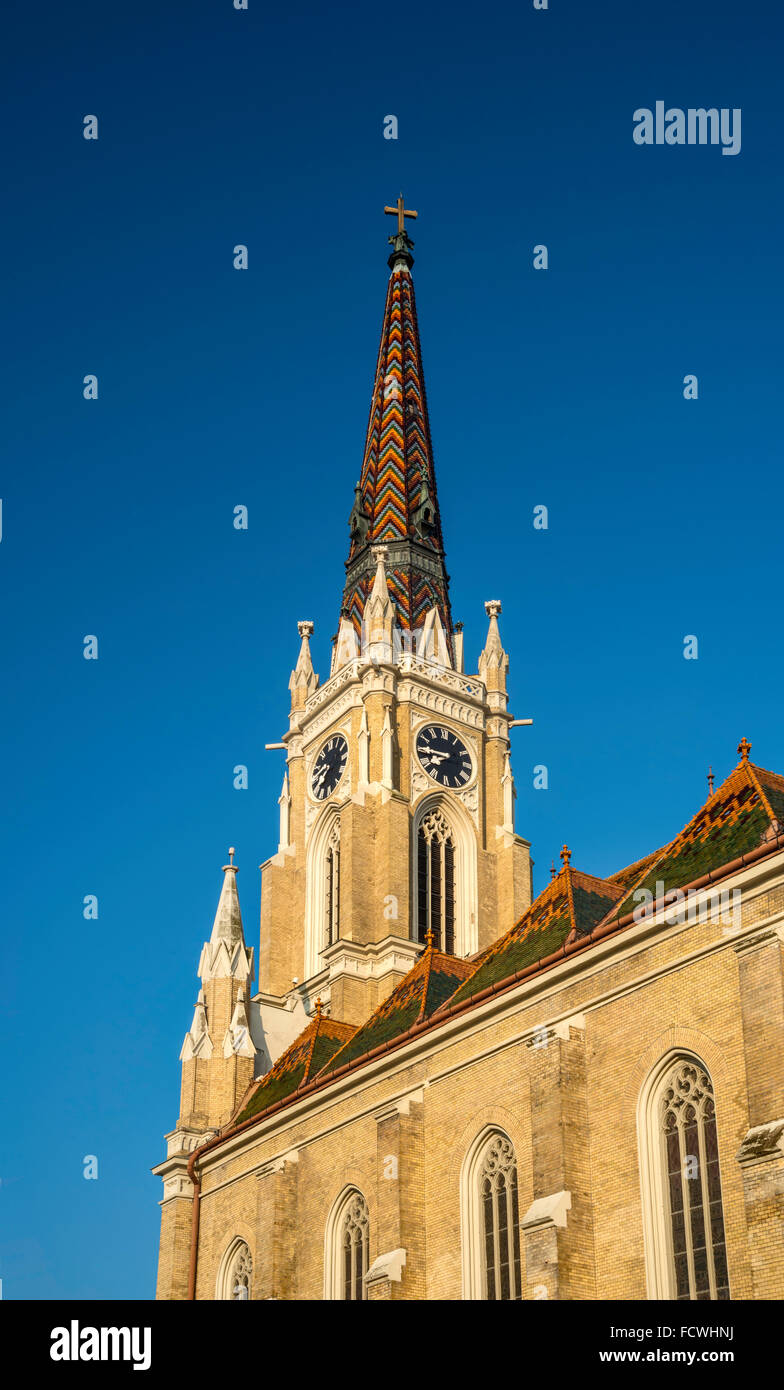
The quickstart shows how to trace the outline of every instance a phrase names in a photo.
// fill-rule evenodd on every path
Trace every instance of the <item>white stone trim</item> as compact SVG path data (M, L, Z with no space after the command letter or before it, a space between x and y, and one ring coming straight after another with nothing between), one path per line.
M646 1078L640 1090L637 1106L637 1125L644 1251L648 1300L673 1300L675 1296L671 1229L669 1217L669 1201L666 1189L663 1139L656 1112L660 1095L674 1067L680 1062L691 1062L698 1066L710 1077L715 1097L715 1085L710 1068L693 1048L674 1046L662 1054ZM720 1182L723 1177L719 1163Z
M520 1224L522 1229L530 1229L552 1225L559 1228L565 1228L567 1224L567 1213L571 1208L571 1191L562 1190L546 1197L537 1199L531 1204L522 1218Z
M407 1253L405 1248L399 1248L378 1256L370 1266L364 1277L364 1282L366 1286L376 1280L385 1279L396 1282L400 1282L402 1278L402 1268L406 1265Z
M253 1255L247 1240L243 1237L238 1235L231 1240L221 1260L216 1281L215 1299L219 1301L231 1300L233 1291L230 1286L233 1281L234 1265L243 1248L247 1250L251 1263L251 1274L249 1292L249 1298L252 1298L252 1281Z
M356 1196L360 1196L367 1207L367 1200L361 1190L352 1182L344 1188L334 1203L328 1217L325 1227L324 1262L324 1301L343 1301L342 1243L341 1236L344 1215L349 1204Z
M329 841L335 822L340 816L339 806L327 804L314 825L308 844L306 859L305 932L304 947L304 979L308 980L319 973L324 968L323 951L323 932L325 909L325 879L324 872Z
M460 1223L461 1245L462 1299L466 1301L485 1301L484 1257L484 1235L479 1188L479 1179L486 1151L492 1142L500 1136L510 1145L517 1161L515 1146L507 1133L500 1125L491 1123L484 1126L468 1148L464 1157L460 1174Z

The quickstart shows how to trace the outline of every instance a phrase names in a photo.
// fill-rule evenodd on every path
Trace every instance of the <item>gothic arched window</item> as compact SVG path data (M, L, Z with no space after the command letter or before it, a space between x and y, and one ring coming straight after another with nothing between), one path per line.
M251 1298L252 1258L248 1245L243 1240L237 1240L230 1248L224 1260L219 1281L219 1298L231 1301L245 1301Z
M523 1297L520 1244L520 1227L516 1157L514 1147L506 1135L497 1130L488 1130L478 1137L466 1158L461 1180L463 1277L463 1298L490 1301L520 1301Z
M509 1140L499 1134L490 1142L485 1151L480 1171L480 1196L484 1245L484 1299L491 1301L521 1300L522 1296L520 1261L519 1221L516 1164L514 1150Z
M660 1093L657 1118L661 1144L669 1232L673 1297L679 1301L729 1300L729 1290L713 1087L708 1072L694 1060L680 1060L668 1073Z
M419 823L417 842L417 938L424 943L430 930L433 934L434 946L453 955L455 948L455 845L453 832L440 809L434 808Z
M707 1069L696 1056L670 1054L650 1075L640 1097L639 1120L648 1297L686 1301L724 1301L730 1299L713 1084Z
M328 841L325 862L324 909L324 947L330 946L339 939L340 916L340 820L335 818Z
M352 1187L344 1191L333 1208L327 1223L325 1237L325 1298L342 1301L360 1301L366 1298L364 1279L369 1267L369 1245L370 1225L368 1204L360 1191Z
M366 1297L364 1279L369 1266L369 1214L366 1202L360 1193L355 1192L346 1206L341 1223L342 1283L342 1298L346 1301L362 1300Z

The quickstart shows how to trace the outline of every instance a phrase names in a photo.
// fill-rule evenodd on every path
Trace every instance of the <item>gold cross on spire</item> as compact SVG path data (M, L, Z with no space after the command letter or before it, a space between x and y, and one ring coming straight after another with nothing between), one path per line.
M401 191L396 206L385 206L384 210L385 214L392 215L397 215L398 221L398 234L406 233L405 218L408 217L416 219L418 215L417 211L410 210L406 210L404 206L404 199Z

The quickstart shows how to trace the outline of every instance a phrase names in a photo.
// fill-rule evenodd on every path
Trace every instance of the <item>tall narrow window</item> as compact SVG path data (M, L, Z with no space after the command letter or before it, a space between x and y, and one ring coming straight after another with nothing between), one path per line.
M452 830L439 809L434 809L427 814L419 825L417 855L417 934L420 942L425 942L428 932L432 931L435 947L453 955L455 947L455 850Z
M356 1192L351 1197L344 1211L341 1228L342 1276L342 1298L346 1301L364 1300L365 1296L364 1276L367 1272L369 1264L369 1215L367 1205L360 1193Z
M730 1298L727 1267L713 1087L710 1076L696 1060L682 1058L667 1074L659 1094L657 1120L670 1244L669 1249L672 1297L680 1301L724 1301Z
M219 1297L229 1301L246 1301L251 1297L252 1258L247 1243L238 1239L230 1250L223 1264L223 1268L219 1283Z
M339 937L340 901L340 819L335 819L328 841L325 866L324 921L324 948L332 945Z
M499 1134L494 1137L485 1150L479 1174L480 1209L483 1240L483 1297L489 1301L513 1301L522 1299L519 1232L519 1221L516 1162L512 1143L504 1136Z

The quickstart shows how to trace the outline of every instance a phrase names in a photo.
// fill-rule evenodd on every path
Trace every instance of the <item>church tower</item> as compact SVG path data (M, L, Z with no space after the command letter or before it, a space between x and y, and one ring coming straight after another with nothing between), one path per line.
M167 1135L167 1158L152 1171L163 1179L161 1246L157 1298L183 1299L187 1292L187 1243L189 1238L192 1201L192 1183L188 1173L188 1160L195 1149L228 1122L253 1079L256 1049L252 1041L249 1008L250 987L254 977L254 951L245 944L236 879L238 871L231 848L210 938L203 946L197 970L200 986L191 1025L179 1053L182 1065L180 1111L175 1129Z
M490 628L474 675L465 670L462 628L452 617L412 273L413 257L402 198L386 211L397 216L397 233L390 238L389 278L363 461L349 516L349 544L341 609L326 681L315 673L311 652L312 621L299 621L300 648L289 683L292 704L285 734L286 768L280 799L279 850L262 865L260 984L257 1045L272 1059L301 1030L317 996L345 1023L361 1023L411 968L431 931L439 949L465 959L485 949L517 920L532 899L529 844L515 833L507 692L508 659L499 634L500 601L485 603Z

